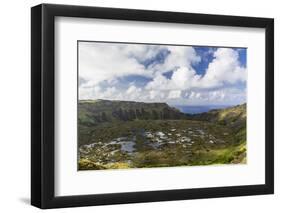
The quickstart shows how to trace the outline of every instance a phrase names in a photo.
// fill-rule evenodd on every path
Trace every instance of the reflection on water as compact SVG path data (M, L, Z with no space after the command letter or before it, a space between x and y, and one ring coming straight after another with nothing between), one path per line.
M175 145L180 146L183 148L191 147L199 138L204 138L206 137L210 140L206 140L207 143L212 144L219 142L223 143L224 141L217 140L214 136L210 134L206 134L205 130L200 128L194 128L182 129L170 128L167 132L159 131L145 131L144 129L134 130L134 136L120 137L112 139L108 142L103 142L99 141L91 144L81 146L79 149L79 153L86 155L91 154L91 151L108 152L112 155L118 152L127 154L132 155L138 152L138 148L142 148L156 150L164 146L166 147Z

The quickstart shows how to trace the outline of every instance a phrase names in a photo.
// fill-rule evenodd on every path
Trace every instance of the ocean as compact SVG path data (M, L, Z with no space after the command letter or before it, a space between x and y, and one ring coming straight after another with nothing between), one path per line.
M212 105L196 106L186 106L178 105L174 105L172 106L180 110L181 112L191 114L197 114L210 111L210 110L217 109L222 109L227 108L232 106L226 105L228 106L224 105Z

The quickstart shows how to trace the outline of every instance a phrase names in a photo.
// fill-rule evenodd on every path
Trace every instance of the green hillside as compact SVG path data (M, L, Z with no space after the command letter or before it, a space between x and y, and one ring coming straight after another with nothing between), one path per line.
M220 110L213 110L209 112L195 115L189 115L182 113L178 110L169 106L165 103L148 103L125 101L93 100L86 100L84 101L79 101L78 112L78 125L79 157L78 166L79 170L111 169L120 168L132 168L182 166L222 164L227 164L246 163L246 104Z
M79 120L80 124L89 125L98 124L104 122L124 121L143 120L155 120L182 119L186 118L186 114L182 113L177 109L171 107L165 103L147 103L128 101L120 101L98 100L84 100L79 102L78 110L79 114Z
M213 122L214 122L218 123L222 125L226 125L237 130L241 128L241 127L245 127L246 123L246 104L241 104L243 105L238 105L233 107L225 108L227 109L212 110L208 112L199 114L192 115L190 119L199 120Z

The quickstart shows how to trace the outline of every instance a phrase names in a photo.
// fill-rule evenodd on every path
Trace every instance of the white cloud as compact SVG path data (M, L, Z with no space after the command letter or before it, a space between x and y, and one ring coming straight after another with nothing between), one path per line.
M109 44L86 42L80 42L79 45L79 76L88 82L83 86L93 86L105 80L111 80L117 77L124 76L132 74L137 75L148 76L152 76L152 70L146 70L144 66L137 61L136 57L142 58L151 57L152 55L157 53L157 48L150 48L150 46L133 45L113 44Z
M121 45L122 52L129 57L133 57L142 62L148 59L150 59L156 56L161 50L166 49L164 46L154 45L143 45L135 44L131 44L129 45Z
M136 87L137 86L132 85L127 89L126 94L131 95L129 94L133 94L137 92L141 91L141 89Z
M170 53L165 60L166 61L162 64L151 65L153 66L151 67L155 72L162 73L169 71L174 70L180 67L185 67L190 68L192 64L200 62L201 58L196 54L196 52L193 47L181 46L167 46L166 48Z
M246 100L245 89L235 89L235 85L239 82L245 83L246 79L246 68L240 65L238 51L230 48L221 48L209 50L208 54L212 54L214 58L209 64L205 74L200 76L194 69L193 65L203 60L192 47L175 46L143 45L110 44L86 42L79 43L79 99L110 99L129 100L149 102L168 102L189 104L212 103L220 103ZM138 85L133 82L126 84L121 84L118 80L118 78L131 75L137 75L152 78L149 82L143 85ZM145 67L142 63L146 60L156 57L159 52L164 50L169 52L163 63L157 61ZM169 71L173 72L168 79L165 73ZM107 82L105 87L104 81Z
M118 91L115 87L109 87L105 90L105 92L101 94L103 94L103 98L110 98L115 96Z
M149 89L167 90L172 89L180 89L185 90L195 88L200 89L210 88L221 87L225 84L234 84L238 82L245 82L247 74L246 73L246 69L239 64L238 54L235 50L228 48L219 48L214 54L214 59L209 65L204 76L197 75L194 69L190 65L183 66L179 66L173 73L171 79L168 79L162 75L158 75L148 84L146 88Z
M192 63L196 63L200 61L200 57L196 55L194 48L190 47L174 46L144 45L132 44L128 45L124 44L110 44L87 42L79 42L79 77L84 80L80 82L81 86L87 87L90 86L94 86L105 80L110 81L114 80L114 78L131 75L137 75L149 77L153 77L168 71L183 67L190 69ZM139 63L156 56L160 51L164 49L170 53L166 58L164 63L153 63L146 69L143 64Z
M198 81L199 79L200 81L200 76L196 74L195 70L193 68L189 67L180 67L174 72L171 78L171 83L172 81L173 86L183 90L192 88L196 86Z
M170 90L170 80L166 78L166 77L161 74L157 74L159 75L156 75L154 79L147 84L145 88L148 90Z
M246 102L246 94L244 90L243 89L231 88L225 88L223 89L211 91L207 90L197 91L193 91L187 92L187 93L183 99L179 101L180 103L189 104L204 104L209 103L207 104L221 105L225 105L230 104L230 105L239 103Z
M182 97L181 96L181 92L183 91L179 90L174 90L170 91L167 98L170 99L174 99Z
M125 91L127 92L123 93L125 97L122 99L131 100L137 100L145 96L144 95L143 93L142 95L142 88L139 88L134 85L132 85Z
M150 90L149 93L150 102L152 100L153 100L157 102L160 100L163 100L164 102L165 98L165 93L161 91L154 90Z
M219 87L224 85L225 84L233 84L239 82L245 82L246 80L246 69L240 65L238 57L239 57L238 52L230 48L220 48L215 52L214 53L214 59L209 65L205 75L199 83L198 86L200 86L206 88Z
M158 74L152 81L147 84L146 89L159 90L184 90L192 88L197 85L197 83L200 78L200 76L196 74L195 70L191 67L178 67L180 68L176 68L171 77L171 79L166 78L166 77L161 74Z

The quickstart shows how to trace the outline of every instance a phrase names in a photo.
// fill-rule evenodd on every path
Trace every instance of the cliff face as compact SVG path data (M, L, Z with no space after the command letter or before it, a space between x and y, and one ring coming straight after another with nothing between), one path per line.
M187 117L185 114L174 108L169 106L165 103L148 103L128 101L121 101L99 100L84 100L79 102L79 121L81 124L88 125L96 124L104 122L121 121L146 120L174 120L183 119Z
M191 115L182 113L178 109L171 107L165 103L149 103L129 101L96 100L83 100L79 102L78 109L79 115L79 123L83 125L96 125L100 123L106 122L123 121L146 120L177 120L184 119L201 121L205 121L222 125L232 128L236 131L246 127L246 104L239 105L223 109L211 110L209 112Z

